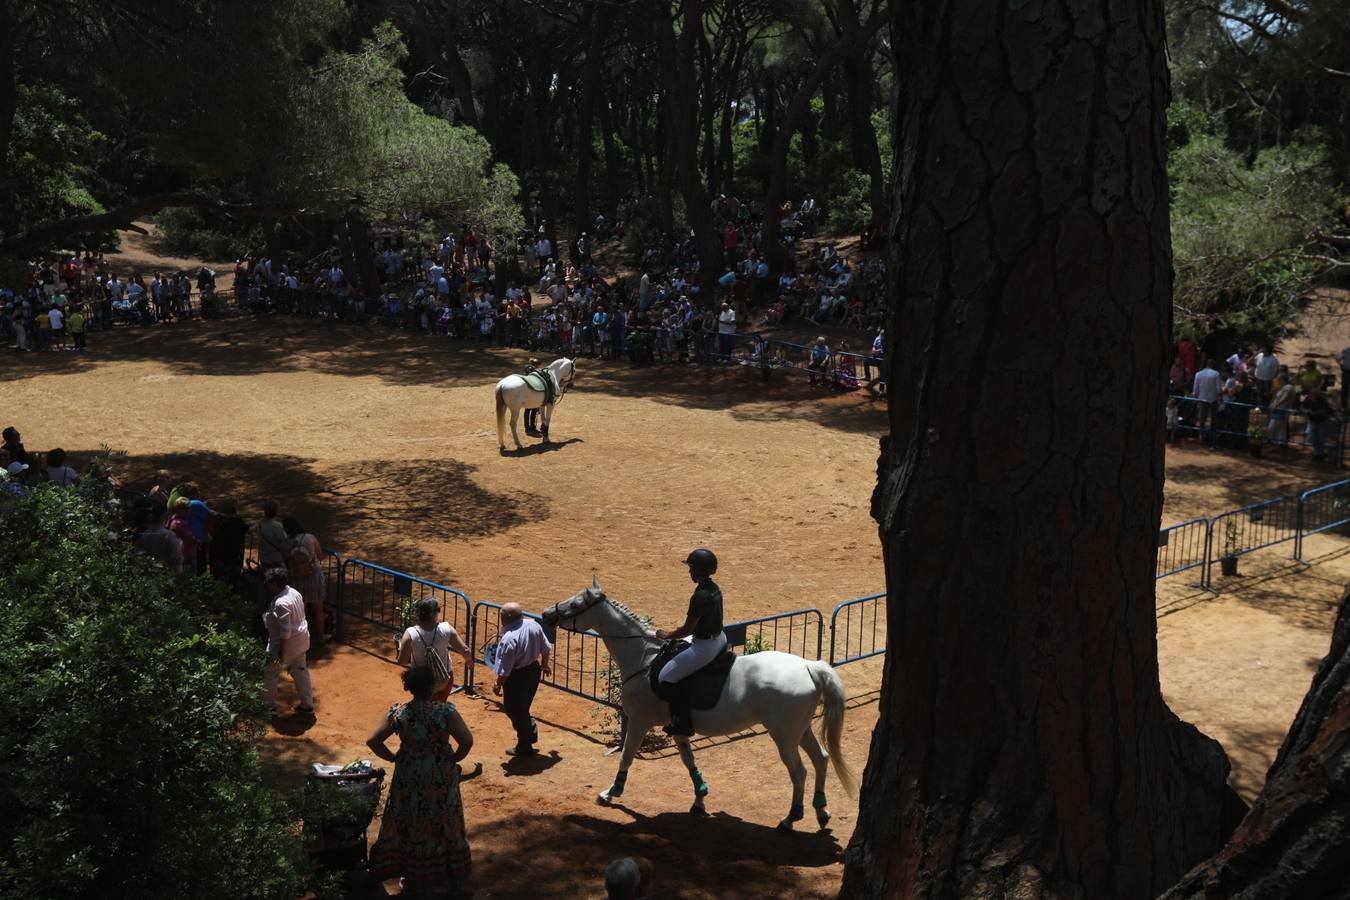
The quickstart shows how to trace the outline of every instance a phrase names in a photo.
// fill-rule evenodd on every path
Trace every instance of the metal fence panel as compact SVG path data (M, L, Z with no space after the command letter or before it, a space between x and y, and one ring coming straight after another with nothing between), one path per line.
M1299 533L1299 495L1287 495L1215 515L1210 521L1210 560L1239 556L1289 541L1296 541Z
M416 619L411 609L423 599L431 598L439 602L441 618L452 625L462 635L470 635L472 626L470 600L464 593L456 589L359 559L348 559L341 565L342 616L370 622L399 634ZM471 684L472 669L465 663L465 684Z
M795 654L811 660L821 659L823 636L823 617L818 609L808 608L725 625L724 630L730 648L743 654L767 650L775 650Z
M1303 563L1303 540L1306 536L1319 533L1350 524L1350 480L1343 480L1303 492L1298 499L1299 515L1298 537L1294 557Z
M1211 536L1211 521L1205 518L1195 518L1160 530L1155 565L1155 580L1196 568L1202 569L1200 582L1205 583L1205 568L1209 560Z
M831 615L830 624L831 631L829 661L832 666L839 666L886 653L886 593L879 593L846 601L835 607Z

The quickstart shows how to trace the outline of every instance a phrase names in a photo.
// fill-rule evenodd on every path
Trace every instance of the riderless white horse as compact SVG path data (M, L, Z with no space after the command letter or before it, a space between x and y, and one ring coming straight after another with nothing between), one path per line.
M804 788L806 772L798 749L804 749L814 766L815 778L813 804L821 828L830 820L825 793L827 762L832 760L836 776L848 795L855 794L855 777L841 756L840 741L845 713L845 686L829 664L778 651L765 651L736 659L718 703L712 709L692 711L695 732L706 735L726 735L765 725L792 780L792 803L788 814L776 827L786 831L804 817ZM592 586L544 611L543 621L579 631L590 629L600 634L622 677L621 701L626 720L621 759L613 785L598 795L598 802L606 805L624 794L629 767L650 728L669 720L669 705L654 694L647 676L652 663L663 643L630 609L605 596L596 579ZM695 796L690 812L702 816L708 787L698 769L687 738L676 737L679 753L693 780ZM823 700L824 714L821 732L828 754L811 730L812 717Z
M572 359L561 358L536 371L552 382L553 402L545 403L546 392L530 385L522 375L512 374L500 380L495 388L497 433L501 452L506 452L505 431L505 411L510 408L510 429L517 450L522 449L517 429L520 410L542 408L541 432L544 444L549 442L549 425L554 407L573 383L575 376L575 363Z

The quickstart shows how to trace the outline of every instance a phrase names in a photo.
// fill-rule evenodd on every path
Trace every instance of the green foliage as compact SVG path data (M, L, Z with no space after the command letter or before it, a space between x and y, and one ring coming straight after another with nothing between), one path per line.
M871 220L872 212L869 195L869 179L866 173L859 169L843 169L834 182L835 192L826 198L824 205L826 214L826 232L837 235L860 234Z
M750 655L761 652L774 649L772 641L764 637L763 632L758 632L754 634L747 634L743 652L743 655Z
M157 225L158 244L160 249L172 255L197 257L214 261L231 261L257 251L264 244L261 228L255 223L236 220L225 220L200 209L183 207L162 210L154 218Z
M269 147L268 168L258 173L270 196L293 205L341 211L356 208L376 217L412 214L471 222L499 234L517 234L524 226L517 199L519 184L507 166L491 164L491 148L479 133L427 113L406 98L400 66L407 54L399 32L386 22L354 53L332 52L290 87L288 102L290 123L277 134L278 146Z
M7 769L0 805L9 838L0 852L0 895L19 897L172 897L217 898L297 896L297 845L288 811L262 784L254 742L261 713L259 650L248 639L213 625L211 615L233 601L204 581L171 574L111 538L109 510L69 490L43 487L22 498L4 494L0 518L0 671L0 755Z
M3 205L11 211L9 221L0 225L0 230L21 227L49 219L101 212L103 208L93 195L105 186L95 172L108 142L85 118L78 102L52 84L40 83L17 85L17 104L7 162L8 176L0 187ZM90 246L102 246L98 240Z
M1169 113L1169 130L1174 144L1169 169L1172 186L1172 229L1176 274L1176 331L1196 336L1219 327L1232 330L1247 340L1283 333L1302 299L1324 269L1303 250L1312 236L1332 224L1336 192L1328 166L1325 141L1316 132L1301 132L1286 144L1262 149L1249 164L1241 154L1227 146L1215 118L1180 104Z

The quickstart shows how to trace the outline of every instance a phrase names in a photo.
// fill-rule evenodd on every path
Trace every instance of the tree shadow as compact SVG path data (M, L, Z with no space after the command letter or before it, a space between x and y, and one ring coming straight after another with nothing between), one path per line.
M478 467L455 460L361 460L331 465L287 454L196 452L129 455L121 465L129 486L145 486L157 469L168 470L176 482L191 479L200 484L203 498L216 502L234 499L240 515L249 520L259 518L264 499L277 499L283 516L295 516L325 544L347 554L353 552L386 566L429 575L436 562L419 544L429 534L442 541L478 537L547 519L551 514L548 498L525 491L498 492L485 489L473 479ZM438 580L452 580L450 572L437 572Z
M841 860L841 848L830 832L780 833L771 827L753 824L722 812L700 819L685 813L663 813L653 817L636 816L627 822L586 815L521 815L473 828L471 838L496 846L511 846L514 853L474 859L474 883L491 887L493 898L604 897L603 876L607 863L623 856L643 856L655 862L651 895L679 900L714 897L737 900L778 896L798 898L833 896L838 890L833 878L823 890L818 876L801 870L833 866Z
M151 327L127 326L89 334L89 351L0 356L0 378L7 380L93 371L105 363L154 362L165 366L165 376L236 376L297 371L356 377L377 377L394 385L428 385L447 388L471 386L487 388L504 375L522 370L530 353L543 358L551 353L473 343L379 324L349 324L328 319L248 315L219 320L164 324ZM858 391L846 394L810 387L796 370L775 369L766 381L758 367L720 364L697 367L673 364L648 366L581 358L575 390L654 400L693 409L726 410L745 421L810 421L835 430L880 434L886 429L886 404Z

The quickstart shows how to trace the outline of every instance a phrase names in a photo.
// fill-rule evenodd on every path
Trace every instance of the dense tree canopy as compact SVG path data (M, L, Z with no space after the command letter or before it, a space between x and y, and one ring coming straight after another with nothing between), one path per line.
M876 0L581 0L280 0L158 0L145 4L3 0L0 19L15 80L0 87L0 248L26 253L12 238L40 222L95 211L166 192L193 192L247 206L278 222L290 215L471 222L503 235L520 229L519 210L540 207L547 222L587 230L597 213L626 222L630 246L692 226L706 253L716 252L709 202L723 192L756 201L770 237L778 222L769 212L781 200L815 197L833 231L855 231L888 213L893 39ZM1216 329L1253 336L1282 334L1307 288L1339 275L1350 247L1346 202L1350 160L1350 27L1338 5L1327 0L1170 0L1166 5L1174 103L1171 133L1179 333L1197 334ZM263 236L253 221L195 212L182 232L216 238L216 247L245 247ZM91 66L71 67L47 37L59 31L89 50ZM152 49L127 67L116 51L118 36L133 31Z

